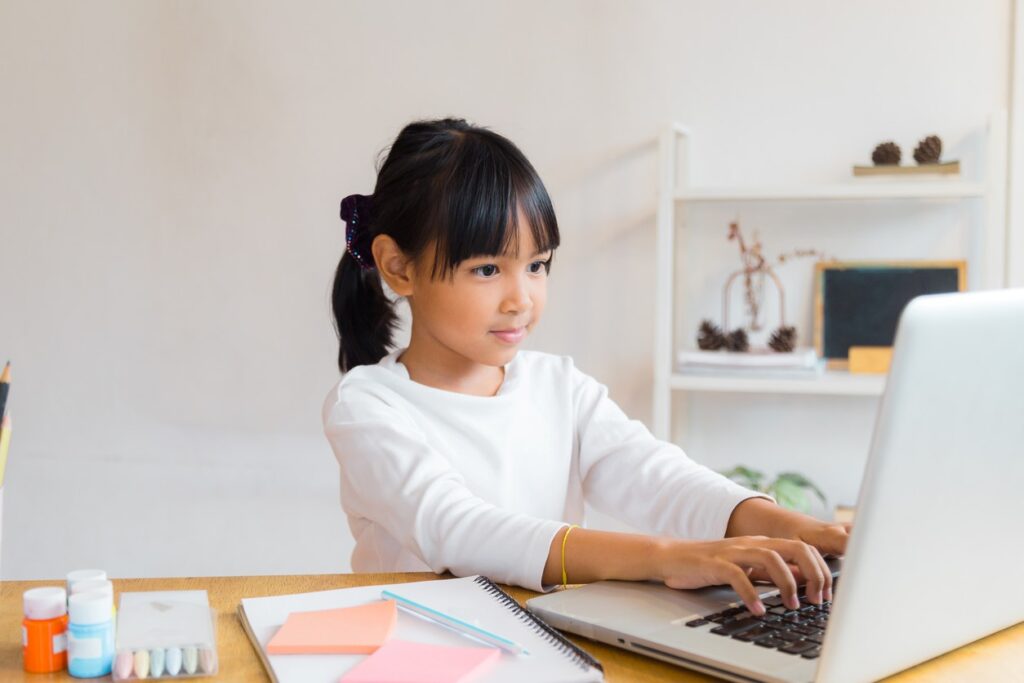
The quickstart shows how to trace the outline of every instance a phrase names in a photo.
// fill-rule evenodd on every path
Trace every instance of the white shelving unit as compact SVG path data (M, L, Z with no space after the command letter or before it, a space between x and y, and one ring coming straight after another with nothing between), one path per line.
M827 372L816 378L789 378L783 379L752 376L747 378L733 374L720 376L694 375L674 373L669 382L671 390L684 391L740 392L795 394L813 394L878 396L884 391L885 377L874 375L852 375L847 372Z
M944 181L909 181L905 180L889 182L874 178L870 179L859 179L855 182L807 187L791 186L737 188L727 187L697 187L684 190L676 194L676 200L689 202L726 201L819 201L887 199L946 199L983 198L986 193L985 184L955 180Z
M798 186L708 187L680 186L679 177L688 178L688 150L685 145L693 135L685 125L673 124L662 134L659 144L659 183L657 219L653 426L654 435L666 440L671 438L672 397L675 392L729 392L866 396L880 396L884 390L885 377L852 375L841 371L827 371L812 379L771 379L730 374L718 376L681 374L675 371L675 356L681 346L673 336L675 316L681 315L682 307L674 300L677 216L688 204L702 202L838 202L883 200L982 201L984 208L983 226L972 226L975 238L981 240L982 263L971 266L982 274L981 287L989 288L1005 286L1007 113L1001 110L994 112L987 125L984 181L967 181L956 178L923 179L919 178L852 178L849 182Z

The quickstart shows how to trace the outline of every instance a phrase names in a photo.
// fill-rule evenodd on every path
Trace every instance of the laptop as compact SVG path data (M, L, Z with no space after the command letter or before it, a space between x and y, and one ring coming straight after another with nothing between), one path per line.
M836 584L832 603L816 607L803 600L799 611L785 609L774 586L762 585L762 598L770 608L764 619L750 616L735 593L724 586L684 592L653 583L606 581L536 597L526 602L529 609L560 629L732 681L809 682L845 683L877 680L1024 620L1024 593L1018 586L1024 556L1019 527L1024 520L1024 289L918 297L906 307L899 322L892 365L881 403L859 497L855 524L841 568L833 563Z

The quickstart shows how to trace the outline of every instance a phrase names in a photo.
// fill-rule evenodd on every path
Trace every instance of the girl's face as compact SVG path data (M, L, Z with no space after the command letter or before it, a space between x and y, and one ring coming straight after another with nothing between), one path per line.
M432 249L424 259L425 263L414 269L408 300L412 311L413 322L411 346L417 344L446 366L452 367L465 364L500 367L512 360L522 342L540 320L546 301L547 279L552 255L550 251L539 253L525 218L520 216L518 234L518 253L471 258L459 264L452 277L431 278Z

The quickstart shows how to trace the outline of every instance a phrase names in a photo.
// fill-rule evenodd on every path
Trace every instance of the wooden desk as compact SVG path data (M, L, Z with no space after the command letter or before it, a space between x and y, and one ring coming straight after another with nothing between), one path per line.
M240 598L333 589L356 586L436 579L434 574L344 574L335 575L138 579L114 579L115 591L191 590L207 589L212 607L218 611L217 638L219 661L218 681L269 681L235 614ZM1024 627L1022 623L904 672L888 680L900 683L927 681L1024 681ZM26 589L46 585L64 585L58 581L8 581L0 585L0 681L7 683L25 682L78 681L65 673L48 675L23 673L21 657L22 594ZM608 683L671 681L711 681L716 679L578 637L571 638L603 663ZM527 590L512 588L508 591L521 602L535 594Z

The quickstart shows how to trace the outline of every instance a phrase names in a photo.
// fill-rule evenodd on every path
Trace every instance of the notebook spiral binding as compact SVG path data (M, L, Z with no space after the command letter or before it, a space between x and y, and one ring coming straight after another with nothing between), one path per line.
M532 627L535 632L543 636L545 640L566 656L576 665L585 671L595 668L603 672L603 667L595 658L575 645L556 630L547 624L538 617L524 608L514 599L488 578L484 576L478 576L474 581L478 584L516 615L519 620Z

